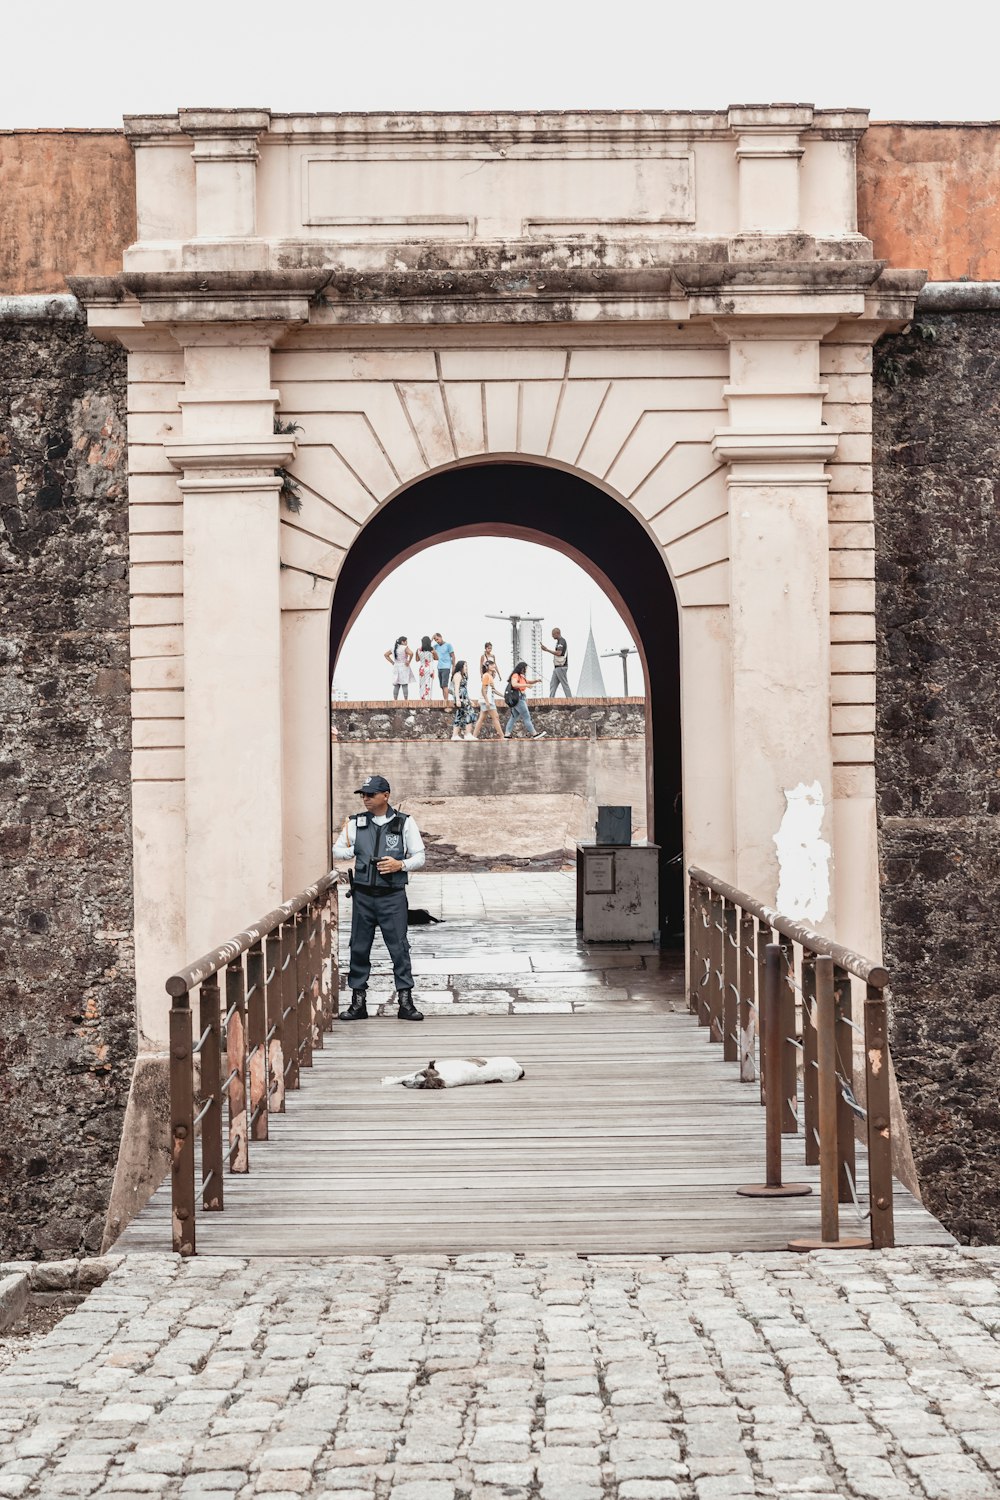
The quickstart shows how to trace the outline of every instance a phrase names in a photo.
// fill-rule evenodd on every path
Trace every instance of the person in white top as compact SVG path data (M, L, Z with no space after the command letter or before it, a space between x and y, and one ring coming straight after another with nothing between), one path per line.
M408 873L424 867L426 849L414 818L389 806L390 783L382 776L369 775L358 792L364 803L364 810L347 818L332 852L334 859L354 859L356 865L351 876L352 902L349 985L352 995L349 1009L338 1017L342 1023L368 1019L366 1004L371 965L370 954L376 929L380 930L393 963L399 1020L420 1021L424 1019L413 1003L413 980L407 930L408 905L406 895Z

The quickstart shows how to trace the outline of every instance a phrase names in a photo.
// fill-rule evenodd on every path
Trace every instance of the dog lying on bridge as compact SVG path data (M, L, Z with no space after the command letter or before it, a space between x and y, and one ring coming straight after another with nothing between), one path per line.
M384 1076L381 1081L383 1087L397 1085L417 1089L442 1089L474 1084L515 1081L525 1077L525 1069L512 1057L492 1057L494 1058L450 1059L429 1062L426 1068L409 1074Z

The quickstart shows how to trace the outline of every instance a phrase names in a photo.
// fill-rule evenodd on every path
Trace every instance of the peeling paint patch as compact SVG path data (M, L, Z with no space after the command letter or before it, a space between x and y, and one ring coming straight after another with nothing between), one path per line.
M821 835L825 809L820 782L815 781L810 784L801 783L785 792L786 808L778 831L774 836L779 866L779 879L776 903L778 910L791 917L819 924L827 915L830 898L830 845Z

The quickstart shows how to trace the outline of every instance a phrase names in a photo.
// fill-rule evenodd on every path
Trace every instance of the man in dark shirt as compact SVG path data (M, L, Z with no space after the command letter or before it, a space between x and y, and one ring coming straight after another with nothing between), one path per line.
M558 627L553 627L551 634L556 644L553 649L543 644L541 649L554 657L553 671L550 684L549 696L554 698L557 693L557 689L561 684L567 697L572 697L568 677L568 642Z

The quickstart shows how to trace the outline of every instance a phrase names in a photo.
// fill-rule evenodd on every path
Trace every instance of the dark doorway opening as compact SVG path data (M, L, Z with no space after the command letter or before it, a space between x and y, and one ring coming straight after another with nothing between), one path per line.
M574 557L605 589L629 625L642 655L647 697L646 729L647 811L650 836L660 847L661 932L665 943L679 943L683 937L684 913L682 848L679 626L676 599L661 551L642 525L617 501L579 476L534 463L486 463L450 468L415 482L382 507L362 529L343 564L334 594L331 617L330 678L351 625L374 587L407 556L452 536L483 534L515 536L552 545Z

